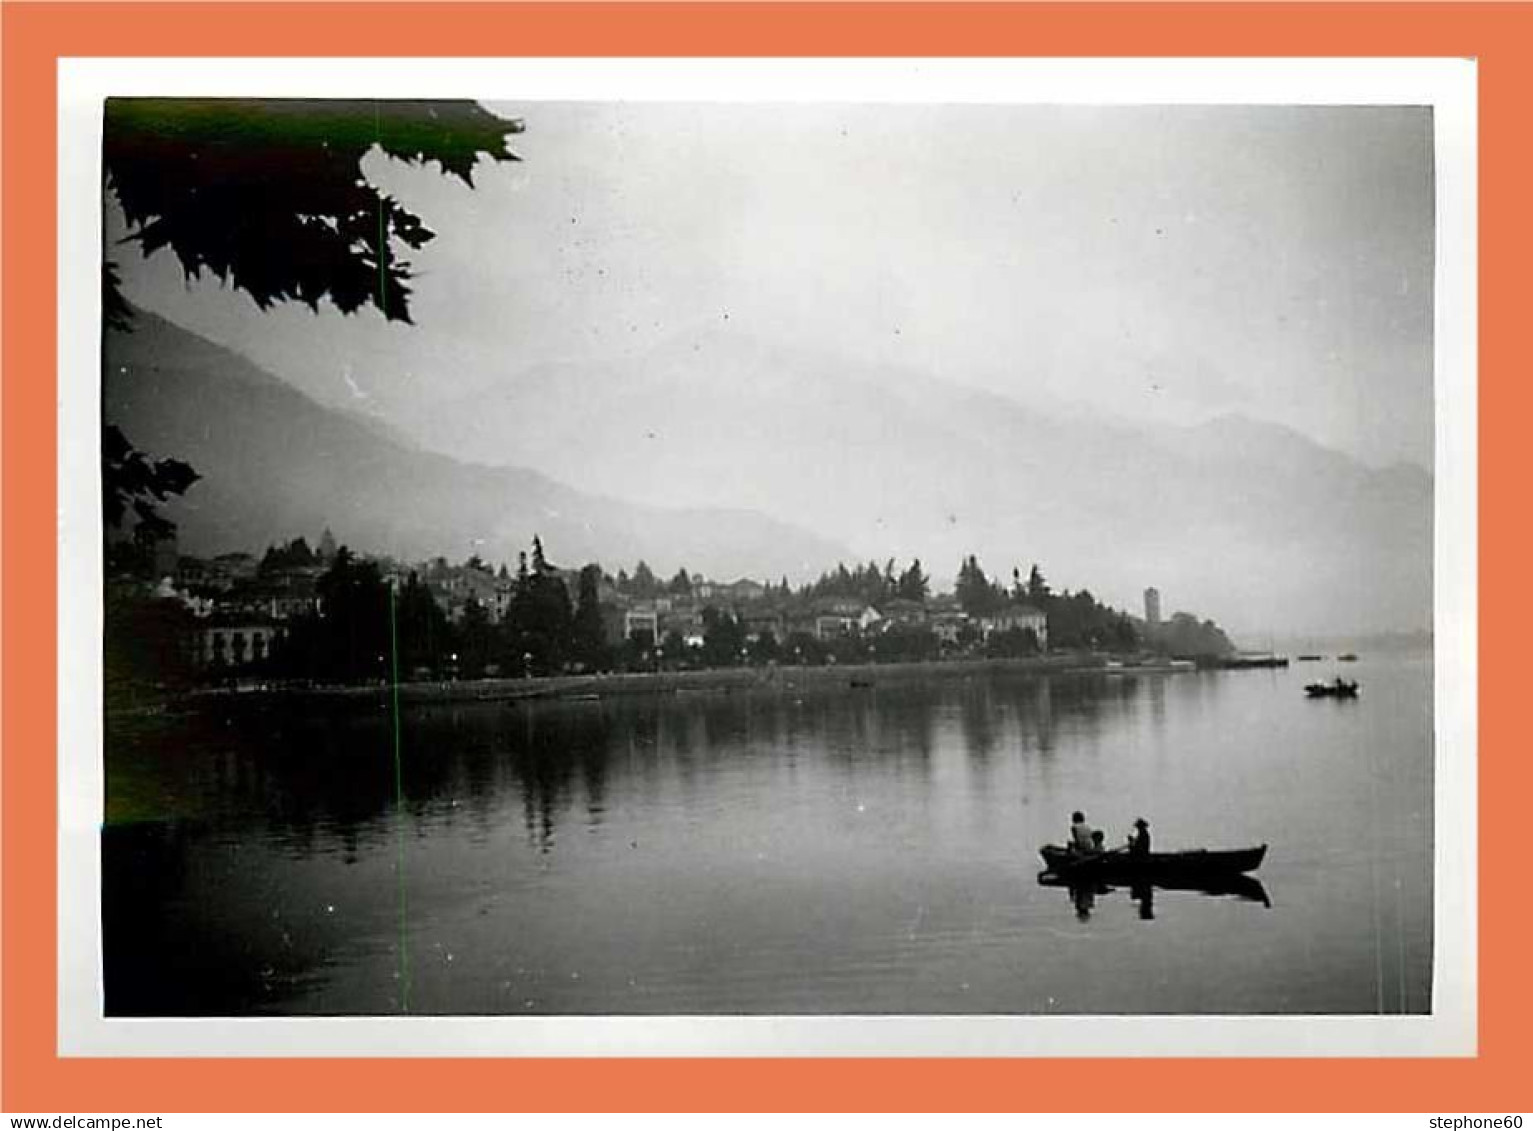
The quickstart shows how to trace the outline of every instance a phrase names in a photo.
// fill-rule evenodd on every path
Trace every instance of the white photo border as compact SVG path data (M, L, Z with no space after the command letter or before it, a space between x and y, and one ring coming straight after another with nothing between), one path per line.
M58 1055L63 1056L261 1057L390 1056L1029 1056L1033 1057L1474 1056L1477 1013L1477 68L1469 59L789 59L602 59L198 58L60 59L58 74L58 734ZM543 101L966 103L970 104L1413 105L1433 107L1436 182L1434 680L1434 927L1432 1011L1422 1016L716 1016L108 1019L102 1009L99 837L104 804L99 427L102 105L107 96L461 98L527 104Z

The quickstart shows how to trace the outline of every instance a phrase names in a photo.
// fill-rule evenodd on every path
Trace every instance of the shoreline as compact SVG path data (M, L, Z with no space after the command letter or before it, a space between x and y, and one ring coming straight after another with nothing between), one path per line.
M1044 675L1097 673L1118 676L1175 674L1188 670L1164 664L1108 669L1106 656L1070 655L1009 659L974 659L901 663L723 668L687 671L607 673L518 678L403 682L397 685L400 704L467 702L587 701L619 696L748 691L788 691L841 684L849 690L873 690L880 684L919 678L958 678L984 672L1002 671ZM204 689L168 696L158 702L120 712L126 714L154 713L165 709L237 702L255 704L300 703L386 703L393 698L394 684L380 683L371 685L229 688Z

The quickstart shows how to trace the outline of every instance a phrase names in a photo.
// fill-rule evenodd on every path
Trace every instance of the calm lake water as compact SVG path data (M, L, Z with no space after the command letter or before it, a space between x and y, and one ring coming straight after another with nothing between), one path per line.
M521 704L409 707L400 736L403 812L395 805L394 731L381 709L311 718L241 708L112 735L108 792L162 818L110 825L102 835L106 1001L108 1014L1077 1013L1421 1013L1431 1009L1432 817L1431 663L1425 655L1367 657L1355 665L1297 664L1285 671L1031 677L997 671L940 679L881 672L870 689L831 685ZM1038 884L1040 843L1062 840L1075 807L1119 843L1141 813L1152 822L1156 847L1270 845L1258 891L1221 895L1168 890L1079 893ZM1306 701L1301 684L1341 672L1363 683L1359 701Z

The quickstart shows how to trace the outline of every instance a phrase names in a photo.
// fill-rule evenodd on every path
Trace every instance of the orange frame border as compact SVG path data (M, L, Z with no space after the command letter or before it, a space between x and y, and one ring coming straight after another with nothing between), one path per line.
M1529 639L1530 603L1515 587L1525 535L1518 527L1516 489L1529 469L1523 423L1533 416L1518 308L1533 251L1528 114L1533 107L1533 8L1507 4L1362 3L1358 4L647 3L505 4L350 3L6 3L1 9L0 127L3 131L3 384L0 388L0 531L5 551L0 581L0 744L0 908L3 912L0 1109L11 1111L482 1111L567 1102L586 1110L1009 1110L1080 1103L1095 1110L1302 1110L1516 1111L1529 1105L1525 1023L1533 1008L1523 949L1533 918L1519 899L1484 898L1484 892L1515 891L1511 830L1525 823L1533 773L1513 741L1515 650ZM1470 56L1480 59L1480 609L1480 716L1479 1056L1465 1059L1155 1060L1080 1060L801 1060L85 1059L57 1057L56 524L56 60L61 56L167 56L770 55L1117 56Z

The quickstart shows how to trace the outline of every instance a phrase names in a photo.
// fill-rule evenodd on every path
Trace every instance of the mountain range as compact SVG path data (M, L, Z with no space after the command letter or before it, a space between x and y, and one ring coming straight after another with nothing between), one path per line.
M651 352L600 364L585 362L533 367L410 421L410 432L426 447L446 446L477 460L523 459L582 489L696 506L741 505L846 542L861 560L918 557L946 584L965 555L974 552L993 577L1039 562L1049 578L1137 611L1145 586L1161 588L1167 609L1192 609L1251 635L1286 630L1352 632L1430 624L1433 482L1414 464L1374 469L1281 426L1229 415L1195 427L1134 423L1028 403L1020 367L1015 398L984 392L932 373L849 361L715 327L677 337Z
M682 566L718 577L809 578L836 562L920 558L941 585L949 584L962 557L974 552L993 577L1038 562L1052 581L1137 611L1144 587L1159 587L1166 612L1187 608L1246 635L1415 629L1430 624L1433 484L1429 473L1410 465L1374 469L1279 426L1230 415L1192 428L1130 423L1029 404L1020 364L1015 397L977 391L935 373L854 362L716 327L681 334L652 350L606 361L548 364L444 386L432 411L386 422L324 407L220 346L143 311L132 333L107 335L103 394L108 417L146 450L186 458L205 476L171 512L191 549L254 548L328 525L353 546L411 557L512 559L536 531L560 564L599 560L612 570L643 557L660 573Z
M108 331L103 344L103 411L138 447L158 457L173 456L188 461L202 477L183 497L166 504L184 553L254 552L302 534L312 540L327 526L352 548L415 560L440 555L457 562L476 552L489 561L510 561L540 535L551 560L566 566L599 559L615 570L644 558L656 567L675 562L726 580L746 574L805 576L848 553L843 544L739 508L652 507L576 490L528 467L489 466L419 448L381 421L324 407L237 354L141 309L130 332Z

